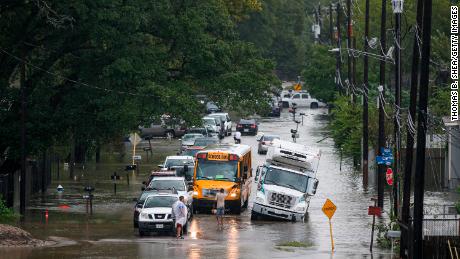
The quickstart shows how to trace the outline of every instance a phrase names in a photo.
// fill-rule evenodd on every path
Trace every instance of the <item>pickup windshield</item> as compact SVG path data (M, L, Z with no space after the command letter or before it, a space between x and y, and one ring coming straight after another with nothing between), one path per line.
M215 122L214 118L204 118L203 121L203 125L208 125L215 126L216 124L216 120Z
M266 172L264 180L264 184L269 184L281 186L288 188L294 189L301 192L305 193L307 189L308 180L308 176L295 173L275 168L269 168Z
M197 168L196 173L196 180L217 180L232 181L236 181L237 177L237 168L238 161L214 161L199 159Z
M179 199L175 196L154 196L152 197L148 197L146 201L145 200L144 208L145 208L166 207L171 208L174 202L175 202Z
M185 191L185 186L183 181L175 180L153 180L148 187L154 190L170 190L174 189L177 191Z
M186 165L191 166L193 166L194 162L192 159L167 159L165 163L165 168L177 167Z

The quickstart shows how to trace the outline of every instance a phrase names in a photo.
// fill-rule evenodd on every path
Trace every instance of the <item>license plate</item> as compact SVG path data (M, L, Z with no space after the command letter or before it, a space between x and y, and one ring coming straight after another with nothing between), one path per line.
M244 129L244 132L249 132L249 129Z
M163 224L156 224L156 228L162 229L164 227Z

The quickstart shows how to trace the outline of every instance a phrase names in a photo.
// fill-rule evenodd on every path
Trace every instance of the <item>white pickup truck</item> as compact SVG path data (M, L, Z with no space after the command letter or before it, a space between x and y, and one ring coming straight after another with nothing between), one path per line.
M256 197L251 214L251 220L255 220L262 216L282 219L294 221L303 221L309 208L310 199L316 192L318 181L316 178L316 173L320 158L320 151L312 149L300 144L275 139L272 144L268 149L267 159L264 165L259 167L256 172L257 192Z

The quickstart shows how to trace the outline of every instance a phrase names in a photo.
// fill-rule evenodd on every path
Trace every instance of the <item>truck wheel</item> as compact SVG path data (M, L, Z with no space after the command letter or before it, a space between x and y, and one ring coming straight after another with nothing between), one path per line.
M246 209L247 207L248 209L248 198L247 198L242 207Z
M310 108L314 109L318 108L318 103L314 102L312 104L311 102Z
M251 218L249 219L254 220L258 220L259 218L258 214L256 212L252 211L251 214Z
M145 236L145 232L140 229L139 230L139 236L141 237Z

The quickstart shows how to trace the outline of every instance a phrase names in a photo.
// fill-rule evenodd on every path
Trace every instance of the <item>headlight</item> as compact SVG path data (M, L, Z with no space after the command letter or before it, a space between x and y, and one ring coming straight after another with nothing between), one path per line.
M193 191L193 196L198 196L198 191Z
M141 213L141 218L146 219L150 218L148 217L148 213Z
M230 194L230 197L237 197L237 193L234 192Z
M260 203L264 203L265 201L265 199L261 197L256 197L256 202Z
M234 198L238 197L239 193L239 189L238 188L235 188L231 189L228 195L229 196L232 198Z

